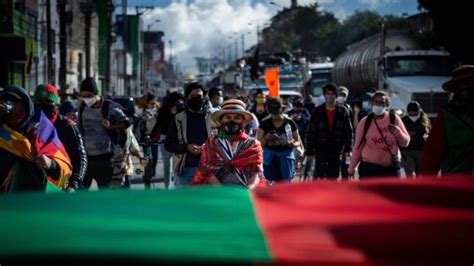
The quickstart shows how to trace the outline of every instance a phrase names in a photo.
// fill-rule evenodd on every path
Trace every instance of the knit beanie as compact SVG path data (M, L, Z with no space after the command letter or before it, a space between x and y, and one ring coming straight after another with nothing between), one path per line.
M86 91L94 93L96 96L98 93L97 85L96 83L94 79L95 78L89 77L85 79L81 82L80 88L80 92Z
M59 105L60 104L60 100L59 96L58 91L53 85L49 84L44 85L42 84L37 87L34 93L33 99L34 103L38 103L39 102L43 99L49 100L55 104L55 105Z

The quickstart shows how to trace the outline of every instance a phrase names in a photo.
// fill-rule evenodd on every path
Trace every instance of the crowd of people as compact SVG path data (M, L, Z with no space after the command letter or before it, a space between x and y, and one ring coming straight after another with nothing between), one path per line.
M417 101L410 102L406 108L406 115L401 117L390 111L390 97L383 91L376 91L348 103L350 91L346 88L329 83L323 87L323 103L317 106L310 100L301 98L285 99L266 97L261 90L250 97L244 95L224 100L222 89L214 88L209 90L199 83L190 83L185 86L184 93L174 92L161 99L152 94L145 95L139 105L143 109L138 117L127 116L120 105L99 95L94 78L86 78L80 85L81 102L61 101L57 88L50 84L38 86L32 98L19 86L0 87L0 183L2 192L64 190L70 191L88 190L94 179L100 189L130 187L130 176L134 174L133 156L143 163L151 165L151 176L162 175L166 189L174 181L175 187L209 184L235 185L251 189L294 180L298 169L313 180L323 179L362 180L372 177L401 176L404 169L406 177L418 177L423 174L444 175L457 173L474 174L474 66L464 65L454 71L452 79L442 86L453 95L452 100L439 113L433 126ZM147 140L151 152L151 156L145 156L140 148ZM156 171L159 153L163 162L163 172Z

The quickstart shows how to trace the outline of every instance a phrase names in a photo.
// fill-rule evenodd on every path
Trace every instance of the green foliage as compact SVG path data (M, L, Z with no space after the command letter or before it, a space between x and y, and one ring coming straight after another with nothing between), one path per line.
M317 3L309 6L293 8L285 8L272 18L270 26L262 31L263 35L262 49L267 52L295 51L301 49L309 58L321 56L328 56L334 59L345 50L347 46L380 32L380 23L383 22L389 28L403 29L412 31L416 34L416 29L410 29L409 25L404 18L392 15L388 15L383 17L372 11L357 11L351 16L341 23L336 18L331 12L319 11L319 6ZM430 36L424 33L425 36L420 36L421 39L426 38L425 43L430 44Z

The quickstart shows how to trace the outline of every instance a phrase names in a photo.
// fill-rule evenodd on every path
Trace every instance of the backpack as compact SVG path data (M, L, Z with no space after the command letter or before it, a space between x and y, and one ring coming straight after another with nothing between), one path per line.
M358 147L359 148L364 144L365 144L366 139L366 135L374 117L374 114L372 113L368 115L364 126L363 136L360 143ZM390 112L389 111L389 116L390 124L394 125L395 121L395 114Z
M111 140L114 145L118 145L122 147L126 144L127 136L126 129L120 129L118 130L106 130ZM108 116L110 108L112 101L105 99L104 98L101 109L102 118L104 119L108 119ZM82 134L84 134L83 122L82 117L83 112L86 106L87 105L83 102L82 102L79 109L78 119L79 121L79 128Z

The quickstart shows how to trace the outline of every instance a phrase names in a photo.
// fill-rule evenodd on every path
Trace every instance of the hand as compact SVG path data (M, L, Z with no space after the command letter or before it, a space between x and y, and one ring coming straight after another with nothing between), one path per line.
M392 133L396 138L400 133L400 128L396 125L389 124L388 128L391 134Z
M197 155L201 154L202 150L202 146L197 145L193 144L187 144L187 151L195 155Z
M104 128L108 130L109 128L110 130L110 121L106 119L103 119L101 123L101 124Z
M361 109L357 106L354 106L353 110L355 114L356 114L360 113Z
M275 134L273 133L267 133L264 138L268 141L276 139Z
M288 145L290 147L294 148L299 146L300 145L299 141L297 141L293 140L289 142Z
M32 160L37 166L38 168L46 170L50 168L51 168L52 164L52 160L48 157L44 155L39 155L32 159Z

